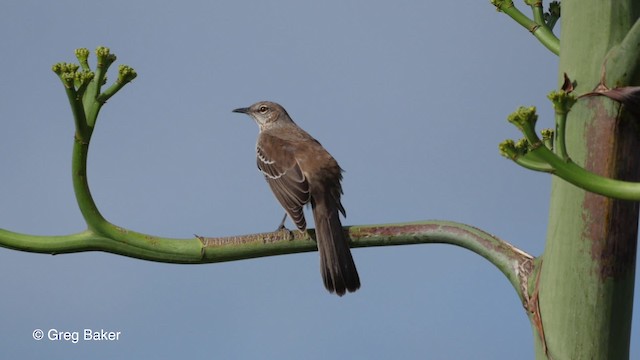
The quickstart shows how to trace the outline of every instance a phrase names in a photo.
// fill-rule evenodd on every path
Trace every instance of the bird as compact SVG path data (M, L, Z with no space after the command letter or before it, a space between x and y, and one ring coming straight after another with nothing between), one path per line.
M303 210L304 205L311 204L316 229L315 234L320 260L321 273L325 287L329 292L342 296L347 292L354 292L360 288L360 279L338 214L347 215L341 202L342 188L342 169L330 153L314 138L296 124L282 106L274 102L260 101L248 107L234 109L233 112L249 115L258 125L259 133L256 145L257 167L262 173L275 196L286 212L285 217L280 225L283 227L287 214L301 232L306 231L306 222Z

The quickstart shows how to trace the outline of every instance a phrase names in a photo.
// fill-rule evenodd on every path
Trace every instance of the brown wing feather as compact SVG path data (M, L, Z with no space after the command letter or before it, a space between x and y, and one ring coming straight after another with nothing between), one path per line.
M306 230L306 222L303 212L303 206L310 201L309 185L296 160L291 149L288 149L280 139L263 133L258 139L256 148L257 152L257 163L258 167L265 177L274 194L289 216L300 230Z

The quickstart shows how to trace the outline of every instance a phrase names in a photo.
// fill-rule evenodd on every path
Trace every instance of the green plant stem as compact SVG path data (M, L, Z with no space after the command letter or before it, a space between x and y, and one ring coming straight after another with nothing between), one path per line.
M91 195L89 188L86 168L89 143L76 140L73 147L72 154L72 178L73 186L77 202L82 215L89 229L99 232L106 232L108 223L100 213Z
M551 173L578 187L591 192L617 199L635 201L640 201L640 183L636 182L631 182L607 178L591 172L577 165L568 157L565 142L560 140L560 136L563 136L563 131L559 131L561 126L559 126L556 132L557 139L555 148L558 153L556 154L541 143L524 155L510 158L522 167L535 171ZM566 120L566 113L563 118Z
M163 238L141 234L118 228L112 225L99 224L97 231L90 229L80 233L63 236L38 236L15 233L0 228L0 246L24 251L55 254L89 251L103 251L147 260L170 263L211 263L295 253L316 251L316 244L307 233L285 230L274 232L230 237L178 239ZM425 221L410 223L354 226L346 227L353 247L366 247L433 243L450 244L465 248L484 257L504 273L523 301L525 297L526 281L533 267L533 257L521 251L510 244L476 228L463 224L445 221ZM88 217L99 219L94 213Z
M349 235L353 242L354 247L382 246L391 245L435 243L450 244L464 248L482 256L494 265L505 275L516 291L523 303L527 297L527 282L533 269L533 257L510 244L490 234L469 225L446 221L427 221L411 223L361 226L349 226Z
M0 229L0 245L4 247L22 251L41 253L56 254L83 252L90 251L102 251L147 260L171 263L194 263L201 251L201 243L196 239L171 239L149 236L143 239L137 233L125 240L117 240L96 234L94 231L88 230L79 233L59 236L38 236L12 232L4 229Z
M100 103L98 104L103 104L129 82L119 81L117 81L113 83L113 84L97 97L96 102ZM97 113L96 111L96 115L97 117Z
M544 20L544 11L542 3L542 1L541 0L539 1L535 1L531 6L532 11L534 19L533 19L535 23L539 24L541 26L546 27L546 24Z
M560 51L560 41L547 26L544 25L544 20L541 25L532 20L515 7L512 1L505 1L497 4L494 2L498 9L506 14L530 32L549 50L556 55L559 55Z
M568 182L588 191L613 198L624 200L640 201L640 183L629 182L603 177L588 171L579 166L569 159L565 161L545 147L540 147L532 151L549 164L553 169L553 174Z
M544 26L540 26L535 29L532 33L546 48L556 55L559 55L560 51L560 45L559 40L548 27Z
M525 168L535 171L541 172L552 173L554 169L547 163L538 158L535 153L528 153L523 156L518 157L512 160L519 165Z
M94 78L88 86L84 94L82 101L84 105L84 113L86 117L86 123L91 132L95 126L99 112L104 101L100 102L98 100L103 83L106 77L106 72L110 64L99 63L96 69Z
M555 114L555 122L556 126L555 131L554 151L561 159L565 161L569 160L569 156L567 152L565 140L566 121L567 117L567 112L556 109Z
M78 97L76 90L73 86L69 87L65 86L65 92L67 96L72 112L73 117L75 122L76 132L75 138L82 142L88 142L89 140L90 133L87 127L85 113L83 107L82 101Z

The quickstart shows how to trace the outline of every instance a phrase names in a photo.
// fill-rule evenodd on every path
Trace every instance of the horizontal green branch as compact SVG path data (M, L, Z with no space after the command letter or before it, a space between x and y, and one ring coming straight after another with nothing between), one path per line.
M161 238L125 231L129 238L125 240L115 240L111 238L99 235L90 230L74 234L55 236L42 236L23 234L0 229L0 246L16 250L40 253L47 253L52 255L92 251L102 251L141 259L173 263L193 263L201 250L201 245L197 239L184 239L184 240Z
M0 246L23 251L54 254L70 253L90 251L102 251L152 261L170 263L199 264L221 262L269 256L316 251L317 246L308 233L284 230L274 232L228 237L198 237L187 239L163 238L134 232L116 227L120 233L117 239L100 235L91 230L75 234L60 236L38 236L22 234L0 229ZM533 267L533 257L521 251L510 244L474 227L458 223L443 221L424 221L411 223L352 226L346 227L352 248L365 247L435 243L455 245L467 249L484 257L504 273L522 299L528 277Z

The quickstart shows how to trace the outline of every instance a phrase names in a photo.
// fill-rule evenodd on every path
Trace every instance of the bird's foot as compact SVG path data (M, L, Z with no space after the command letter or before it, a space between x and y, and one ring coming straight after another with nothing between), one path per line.
M275 231L277 232L283 230L285 230L290 231L286 228L285 223L285 222L287 218L287 215L286 212L282 220L279 225Z

